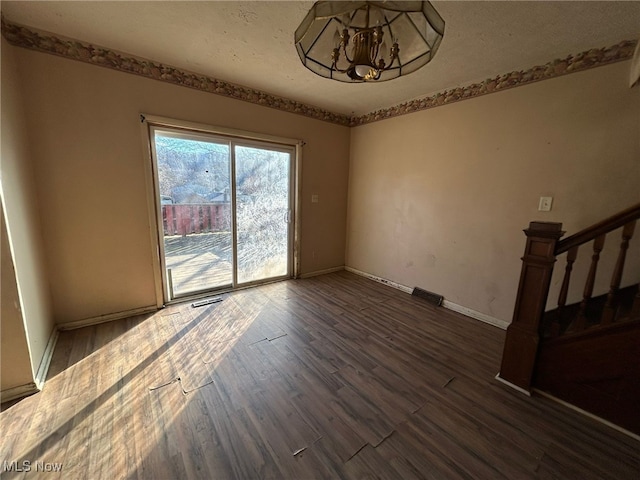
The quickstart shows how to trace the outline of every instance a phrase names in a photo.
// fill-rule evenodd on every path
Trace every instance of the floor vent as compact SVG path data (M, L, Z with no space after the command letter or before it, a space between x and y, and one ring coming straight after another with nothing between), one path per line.
M422 289L417 287L415 287L412 292L412 296L416 296L425 300L437 306L441 305L443 301L443 296Z
M202 300L192 303L191 307L195 308L215 303L220 302L224 299L223 298L219 296L218 297L214 297Z

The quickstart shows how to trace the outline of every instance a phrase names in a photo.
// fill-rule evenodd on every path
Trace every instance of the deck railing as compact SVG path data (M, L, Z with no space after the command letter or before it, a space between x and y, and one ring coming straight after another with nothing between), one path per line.
M204 233L224 231L228 231L230 227L230 203L210 203L208 204L170 204L162 205L162 218L164 233L165 236L179 235L183 236L194 233Z

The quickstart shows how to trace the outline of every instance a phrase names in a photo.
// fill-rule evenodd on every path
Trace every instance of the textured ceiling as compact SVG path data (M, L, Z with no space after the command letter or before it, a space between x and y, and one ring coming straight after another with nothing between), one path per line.
M621 41L640 38L640 2L518 1L491 2L435 1L431 2L446 22L444 40L434 60L424 68L405 77L383 83L345 84L317 76L302 66L293 44L294 31L314 2L259 1L255 2L186 1L62 2L1 1L2 14L10 21L149 59L320 107L336 113L360 115L416 98L516 70L524 69L593 48L610 46Z

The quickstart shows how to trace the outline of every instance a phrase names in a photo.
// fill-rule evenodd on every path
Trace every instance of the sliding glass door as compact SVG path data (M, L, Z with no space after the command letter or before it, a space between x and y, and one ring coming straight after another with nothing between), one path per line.
M236 219L237 280L239 284L259 281L267 278L287 276L289 267L290 187L291 156L289 152L278 151L261 148L235 145L235 149Z
M159 233L166 301L203 292L225 289L291 276L292 259L292 188L293 148L259 142L252 142L152 126L151 133L156 182Z

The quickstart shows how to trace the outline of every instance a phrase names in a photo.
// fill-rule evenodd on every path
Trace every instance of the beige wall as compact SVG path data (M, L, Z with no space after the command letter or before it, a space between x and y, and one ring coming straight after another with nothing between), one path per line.
M352 129L346 265L411 287L418 286L441 294L451 302L504 321L511 321L525 237L522 231L533 220L562 222L569 235L640 200L640 89L628 89L628 61L359 127ZM625 282L640 280L640 258L637 238L627 266ZM554 196L552 212L537 212L539 196ZM609 277L601 279L600 291L607 285ZM561 279L553 279L556 290ZM584 250L580 258L591 254Z
M50 306L50 294L42 248L43 242L31 154L29 146L32 139L27 134L19 77L16 73L14 51L2 38L1 120L1 174L2 198L8 235L3 238L2 250L2 389L8 388L4 381L26 383L33 382L44 354L47 343L54 329L54 324ZM6 362L4 356L8 354L12 360ZM30 379L25 374L30 368ZM28 343L28 352L24 347Z
M0 324L0 391L4 392L9 389L33 383L33 376L26 334L19 299L14 266L8 239L3 209L0 208Z
M152 305L156 303L152 267L156 260L151 247L145 182L143 146L141 139L139 113L145 113L211 125L304 140L302 172L301 272L306 273L341 266L344 262L349 146L349 129L305 117L52 56L16 48L28 121L43 230L46 234L45 248L56 322L60 324ZM311 194L318 194L321 202L311 205Z
M145 186L145 161L140 135L139 112L212 125L304 140L302 179L302 274L343 265L345 246L348 266L410 286L419 286L445 295L447 300L505 321L511 318L524 242L522 231L531 220L562 221L569 234L640 200L635 181L639 178L640 91L627 89L628 61L622 63L351 129L247 103L30 51L14 48L26 110L34 176L43 232L47 232L44 248L56 322L60 324L154 305L153 262L157 261L151 248ZM553 212L536 212L540 195L554 195ZM638 271L627 268L625 282L637 281ZM640 264L637 249L632 251L630 263ZM320 195L319 204L310 203L311 193ZM348 223L347 219L347 183L349 188Z

